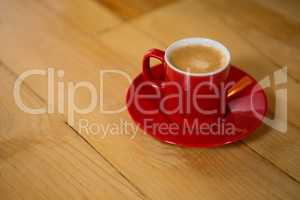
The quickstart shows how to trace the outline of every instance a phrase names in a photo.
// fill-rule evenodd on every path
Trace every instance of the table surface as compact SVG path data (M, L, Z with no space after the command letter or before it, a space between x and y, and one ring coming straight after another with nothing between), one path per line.
M0 199L143 199L147 200L174 199L300 199L300 120L299 116L300 82L300 2L295 0L282 1L278 0L206 0L200 1L158 0L148 1L128 0L124 1L96 0L3 0L0 4L0 76L1 84L0 105ZM97 109L87 114L75 114L73 124L69 124L67 108L62 108L62 113L58 112L56 96L54 103L54 113L34 115L23 112L15 103L13 91L15 81L20 74L30 69L47 70L50 66L64 71L63 79L55 75L55 84L87 81L99 87L99 69L121 69L133 78L141 71L141 57L147 49L154 47L163 49L174 40L192 36L203 36L221 41L232 51L232 63L259 79L268 76L273 80L273 73L284 66L288 66L288 82L278 87L274 84L266 90L270 105L268 113L270 117L274 114L275 98L274 92L279 88L288 90L287 113L288 132L283 133L264 125L243 141L213 149L181 148L161 143L144 134L140 129L132 140L131 134L110 134L103 137L101 131L96 134L85 133L79 125L79 119L85 119L90 124L106 124L117 123L121 120L132 122L126 111L115 114L105 114ZM33 76L25 79L21 89L21 96L24 103L30 107L39 108L48 106L47 76ZM111 75L105 81L103 100L106 108L121 108L129 81L119 76ZM76 105L83 107L89 104L90 94L83 89L76 92ZM68 105L67 92L65 93L64 105Z

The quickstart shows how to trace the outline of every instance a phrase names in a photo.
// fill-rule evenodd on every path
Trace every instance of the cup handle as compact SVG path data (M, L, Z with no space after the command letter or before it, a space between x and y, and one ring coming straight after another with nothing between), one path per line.
M144 54L143 61L143 76L145 80L153 81L155 83L154 77L151 71L150 64L150 58L155 58L161 61L164 66L165 59L164 61L164 58L165 52L161 50L157 49L150 49Z

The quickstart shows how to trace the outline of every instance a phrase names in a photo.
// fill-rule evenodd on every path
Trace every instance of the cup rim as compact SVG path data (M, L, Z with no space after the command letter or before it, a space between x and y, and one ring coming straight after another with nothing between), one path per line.
M229 50L221 43L215 40L207 38L199 37L189 37L191 38L186 38L178 40L169 45L165 51L164 59L168 66L170 67L177 72L181 73L182 74L191 76L202 77L211 76L223 71L230 65L231 56ZM181 70L177 68L172 64L171 63L169 59L170 55L174 49L178 48L179 47L186 46L189 45L201 45L213 47L221 51L225 57L225 61L224 65L216 70L211 72L201 73L195 73Z

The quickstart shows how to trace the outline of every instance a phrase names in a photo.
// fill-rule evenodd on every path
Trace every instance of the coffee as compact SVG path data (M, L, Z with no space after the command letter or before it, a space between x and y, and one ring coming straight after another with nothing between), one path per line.
M225 61L225 59L223 53L217 49L216 48L202 45L187 45L173 50L170 56L170 62L177 68L183 71L185 71L195 73L206 73L215 71L224 65Z

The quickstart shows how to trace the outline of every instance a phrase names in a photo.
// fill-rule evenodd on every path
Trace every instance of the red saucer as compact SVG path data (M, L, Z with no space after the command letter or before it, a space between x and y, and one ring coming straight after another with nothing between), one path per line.
M159 102L147 99L139 98L137 103L129 101L136 93L134 89L144 81L142 74L139 74L131 84L128 90L126 100L128 111L132 118L137 124L141 128L148 134L163 142L188 147L213 147L231 143L242 139L254 132L261 124L262 120L265 116L267 111L267 99L263 89L258 85L255 79L245 72L233 66L232 65L228 79L232 81L237 81L246 76L253 78L253 84L235 96L228 104L230 112L223 118L215 122L216 125L220 130L212 129L210 130L217 130L212 132L206 132L210 129L201 129L201 132L192 129L188 129L193 132L184 132L183 128L179 128L162 113L159 112L155 114L145 114L137 108L137 104L146 110L150 108L157 108ZM153 75L159 79L161 78L162 65L158 65L151 68ZM142 87L138 94L154 94L153 91L150 87ZM224 134L225 131L220 131L222 130L232 130L227 132L231 134ZM167 131L166 126L169 128L173 127L171 131ZM234 131L230 127L229 125L234 125ZM215 126L212 123L210 127ZM256 90L253 94L252 90ZM165 127L159 126L163 124Z

